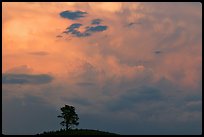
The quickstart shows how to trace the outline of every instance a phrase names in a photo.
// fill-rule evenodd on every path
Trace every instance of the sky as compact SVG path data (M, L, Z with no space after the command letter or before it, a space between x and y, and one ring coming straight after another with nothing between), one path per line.
M60 108L66 104L74 106L79 117L79 128L100 130L124 135L153 134L177 135L175 134L193 135L202 133L202 3L166 3L110 2L35 2L2 2L2 133L12 135L37 134L45 131L60 130L60 119L56 117L60 114Z

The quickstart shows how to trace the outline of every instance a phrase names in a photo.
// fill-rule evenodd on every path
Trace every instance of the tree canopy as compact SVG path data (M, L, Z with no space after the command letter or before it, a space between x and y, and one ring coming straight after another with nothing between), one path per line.
M60 123L61 125L66 127L66 130L71 129L75 126L78 126L79 124L78 119L79 121L79 118L75 111L75 108L73 106L65 105L65 106L61 108L62 113L58 117L63 119L64 120Z

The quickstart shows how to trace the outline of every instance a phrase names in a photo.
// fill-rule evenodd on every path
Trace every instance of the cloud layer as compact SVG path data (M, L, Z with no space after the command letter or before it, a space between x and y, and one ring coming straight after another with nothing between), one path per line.
M2 74L2 83L5 84L45 84L51 82L53 78L51 76L44 74L33 75L25 74L14 74L10 73L12 74L7 73L9 74L5 73L7 74Z
M67 2L63 3L20 3L8 3L4 2L2 5L2 35L2 91L3 115L2 132L6 134L33 134L40 131L40 127L44 130L49 130L55 128L60 128L57 118L57 110L66 103L75 106L80 118L80 128L90 128L104 130L124 134L200 134L202 130L202 38L202 7L200 3L141 3L115 2L107 3L103 2L99 3L88 2L72 3ZM34 125L32 129L28 126L30 117L35 117ZM9 114L15 114L11 122ZM38 123L36 115L42 118ZM22 120L22 126L17 125ZM29 108L35 110L30 113Z

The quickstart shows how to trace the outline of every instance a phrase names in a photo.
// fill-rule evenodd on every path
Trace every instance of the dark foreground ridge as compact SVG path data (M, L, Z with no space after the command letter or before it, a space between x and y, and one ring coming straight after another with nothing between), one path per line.
M36 134L39 135L118 135L120 134L111 133L97 130L85 129L71 129L67 131L63 129L55 131L52 131L44 132L40 134Z

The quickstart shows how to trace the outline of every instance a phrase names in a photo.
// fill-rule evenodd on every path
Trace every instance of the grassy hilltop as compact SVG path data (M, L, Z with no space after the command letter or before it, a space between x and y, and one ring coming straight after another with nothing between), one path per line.
M67 131L65 130L60 129L62 130L54 131L44 132L40 134L37 135L118 135L120 134L111 133L97 130L85 129L72 129Z

